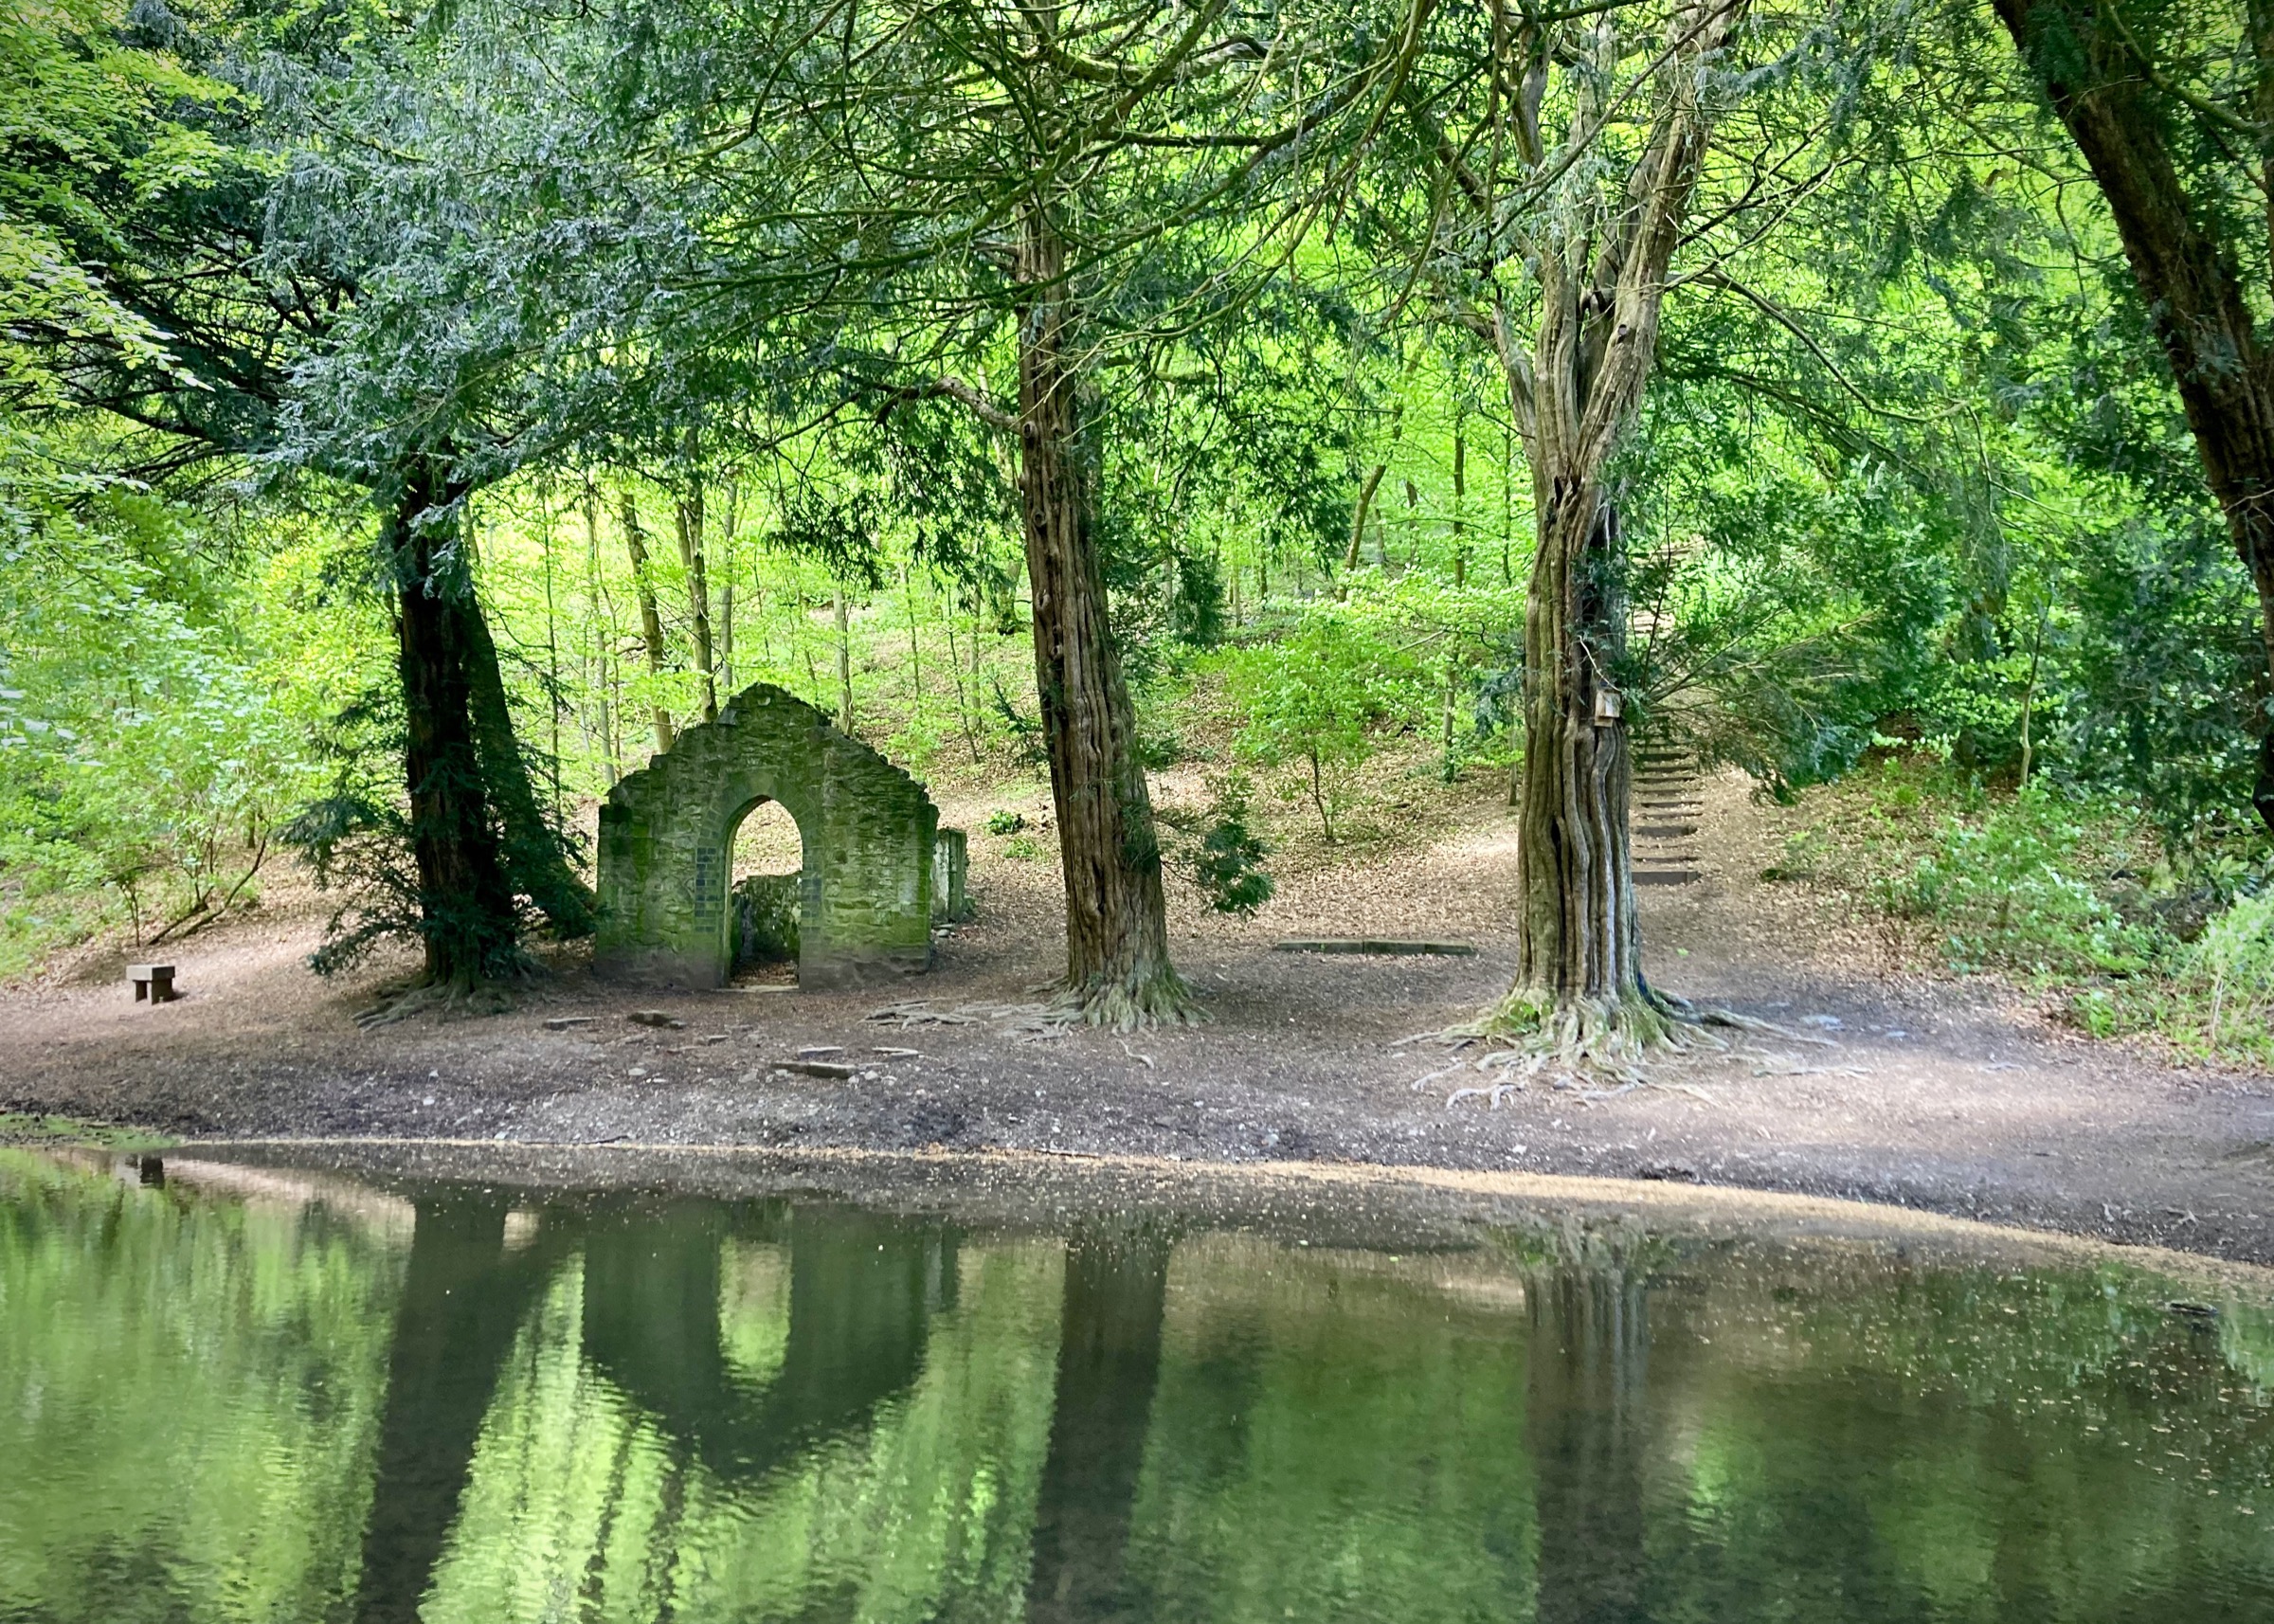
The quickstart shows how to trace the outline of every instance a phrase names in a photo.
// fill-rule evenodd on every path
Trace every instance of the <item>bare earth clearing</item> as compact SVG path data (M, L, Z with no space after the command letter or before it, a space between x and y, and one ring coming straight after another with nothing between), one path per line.
M749 990L657 996L598 984L573 961L505 1013L358 1031L352 1020L385 974L326 986L302 967L320 922L311 910L278 908L180 947L181 1002L138 1008L118 975L123 953L88 957L49 983L0 995L0 1110L53 1112L142 1125L191 1139L411 1137L573 1145L677 1144L1125 1152L1212 1163L1349 1162L1677 1180L1858 1199L2274 1263L2274 1081L2168 1065L2146 1050L2087 1041L2045 1020L2032 1000L1986 981L1958 983L1894 974L1875 931L1832 896L1758 881L1788 824L1730 778L1706 785L1700 884L1642 893L1646 950L1654 982L1694 1000L1776 1022L1807 1041L1761 1034L1661 1064L1640 1089L1539 1077L1489 1104L1490 1074L1420 1035L1462 1020L1506 988L1514 825L1489 780L1465 786L1450 809L1415 813L1411 836L1289 875L1262 918L1238 924L1175 902L1178 960L1214 1016L1200 1030L1033 1037L1031 988L1058 965L1056 873L977 831L990 799L940 796L947 821L971 828L978 920L943 940L935 974L859 995ZM1323 957L1272 952L1281 936L1360 934L1472 939L1474 959ZM858 1074L843 1080L781 1072L773 1063L823 1045ZM953 1024L888 1024L872 1012L913 999L958 1018ZM682 1029L631 1024L634 1010L667 1010Z

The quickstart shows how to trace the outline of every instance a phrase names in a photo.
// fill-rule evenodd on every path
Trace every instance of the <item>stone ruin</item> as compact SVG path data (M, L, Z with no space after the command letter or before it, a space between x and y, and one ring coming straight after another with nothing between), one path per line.
M822 713L778 687L758 683L731 698L714 720L686 729L670 750L620 781L599 811L597 970L601 974L662 985L711 987L726 984L740 962L794 957L801 986L830 989L925 971L931 962L933 922L965 914L966 839L961 831L938 828L938 812L919 783L867 746L839 731ZM733 839L746 816L768 800L779 803L799 827L803 865L797 875L757 875L731 885Z

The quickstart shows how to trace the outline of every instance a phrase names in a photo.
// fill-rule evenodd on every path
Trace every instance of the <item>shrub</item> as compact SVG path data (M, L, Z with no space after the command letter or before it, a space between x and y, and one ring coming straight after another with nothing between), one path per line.
M1251 786L1243 774L1228 773L1208 780L1213 803L1210 816L1200 830L1191 857L1194 880L1217 911L1241 917L1253 917L1274 894L1274 881L1262 865L1269 847L1249 829Z
M2154 928L2128 923L2094 882L2078 872L2098 833L2078 808L2033 785L1977 817L1946 814L1937 821L1922 851L1878 880L1881 903L1899 916L1934 920L1945 928L1944 948L1954 967L1963 970L1994 964L2046 974L2137 971L2147 967L2160 945ZM1896 794L1917 794L1917 785L1896 785Z
M2274 891L2242 898L2211 921L2200 936L2175 954L2171 998L2162 1023L2169 1036L2183 1042L2197 1041L2209 1051L2240 1051L2265 1060L2274 1058Z
M1338 821L1355 802L1359 772L1375 752L1379 732L1414 703L1419 672L1412 659L1360 620L1326 609L1309 611L1295 629L1280 640L1239 649L1227 663L1227 693L1241 724L1236 750L1243 760L1280 775L1276 786L1283 801L1310 801L1327 843L1339 839Z

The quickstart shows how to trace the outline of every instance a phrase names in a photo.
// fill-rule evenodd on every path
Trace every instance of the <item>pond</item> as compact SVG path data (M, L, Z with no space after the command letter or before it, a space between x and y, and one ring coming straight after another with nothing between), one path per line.
M2274 1305L2239 1272L2216 1290L2111 1259L1928 1256L1886 1241L1806 1244L1587 1229L1553 1213L1399 1253L1149 1211L1047 1225L898 1215L817 1195L726 1200L624 1191L552 1194L171 1160L162 1164L0 1150L0 1621L429 1620L922 1620L1431 1621L2267 1624L2274 1614Z

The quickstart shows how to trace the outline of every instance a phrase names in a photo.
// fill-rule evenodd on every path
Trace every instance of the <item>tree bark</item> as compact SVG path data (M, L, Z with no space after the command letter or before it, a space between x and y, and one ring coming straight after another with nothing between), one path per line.
M1091 1021L1127 1027L1149 1020L1186 1020L1192 1004L1168 958L1161 857L1144 769L1137 756L1133 711L1111 630L1093 523L1095 474L1085 436L1079 377L1066 357L1070 313L1063 240L1038 200L1024 208L1019 261L1020 494L1038 685L1064 870L1068 947L1065 991Z
M1360 551L1367 523L1380 484L1387 470L1387 463L1378 461L1369 469L1354 504L1350 532L1343 562L1345 572L1355 570L1360 562Z
M1638 999L1642 991L1638 929L1628 843L1629 753L1622 721L1597 722L1598 700L1623 644L1618 605L1609 586L1617 548L1617 516L1590 480L1561 480L1543 507L1525 614L1524 695L1526 752L1520 794L1519 962L1515 985L1562 1006L1579 1002L1609 1008Z
M1519 802L1518 971L1497 1022L1554 1036L1561 1048L1590 1058L1624 1061L1636 1047L1667 1037L1669 1006L1651 992L1643 974L1629 845L1630 762L1623 700L1615 682L1626 648L1619 518L1602 485L1602 473L1642 402L1652 366L1669 267L1707 148L1712 120L1699 98L1699 63L1719 50L1742 8L1724 5L1674 22L1690 42L1664 73L1650 142L1628 176L1623 208L1597 232L1569 228L1536 254L1541 313L1528 356L1518 346L1505 310L1490 322L1533 473L1536 545L1526 606L1525 685L1525 760Z
M725 484L725 502L721 532L723 568L719 659L719 669L729 695L737 691L734 681L735 663L734 619L740 489L738 477L730 476Z
M837 639L836 647L839 697L837 725L841 732L853 737L855 731L854 695L851 676L850 642L848 609L844 588L840 584L836 586L833 595L833 608Z
M405 704L405 770L427 983L454 986L509 973L518 966L518 920L499 842L491 822L469 672L478 659L469 645L468 626L480 619L455 529L465 488L447 479L437 463L424 460L407 470L386 522L382 544L393 576L399 674Z
M569 865L565 836L534 792L525 753L519 744L495 643L477 595L469 589L453 606L462 621L460 640L465 655L471 714L485 790L502 838L501 852L512 889L530 897L558 937L580 937L593 931L596 898Z
M2181 178L2165 131L2195 116L2184 106L2158 103L2148 63L2107 10L2112 0L1994 0L1997 13L2078 147L2106 200L2155 331L2167 355L2211 492L2221 506L2238 556L2249 574L2260 604L2262 638L2270 676L2274 677L2274 360L2257 333L2236 257L2207 226ZM2253 6L2257 83L2252 111L2263 126L2274 103L2274 20ZM2262 731L2252 803L2262 821L2274 830L2274 729Z
M592 691L596 694L602 752L605 760L610 788L622 778L621 759L615 728L611 660L616 640L613 609L603 588L600 563L600 538L599 502L597 490L588 480L584 486L583 506L587 546L587 604L592 659Z
M713 655L713 643L705 547L705 518L704 495L699 476L690 467L687 495L676 505L676 522L678 546L687 581L695 662L703 683L705 721L715 720L717 713L717 695ZM689 436L691 451L695 437Z
M641 526L634 498L628 491L622 496L621 514L641 613L647 665L651 677L661 676L665 662L665 643L651 576L644 534ZM667 708L659 704L654 707L654 726L659 752L668 751L676 741L676 731Z

